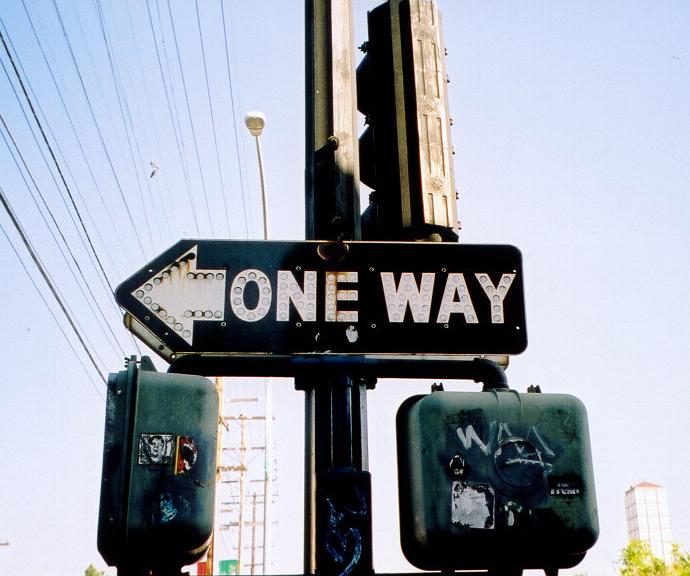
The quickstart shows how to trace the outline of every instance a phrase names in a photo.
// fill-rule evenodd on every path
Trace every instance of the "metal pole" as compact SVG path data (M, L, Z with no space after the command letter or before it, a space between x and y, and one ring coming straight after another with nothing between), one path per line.
M256 558L256 537L257 515L257 496L256 492L253 492L252 497L252 520L251 543L251 556L250 573L252 576L255 574ZM265 574L265 569L261 571Z
M243 539L244 526L245 522L244 517L245 485L246 463L246 417L240 414L240 464L239 493L239 508L238 531L238 550L237 554L238 568L238 574L242 574L242 557L244 544Z
M305 38L306 42L306 112L305 219L307 239L360 239L358 145L356 126L356 99L351 0L306 0Z
M263 228L263 239L268 241L268 224L267 199L265 185L265 178L263 164L262 150L260 142L260 135L256 133L255 137L257 154L260 179L260 184L262 204Z
M316 394L313 388L305 386L304 390L305 394L305 466L304 477L305 481L304 504L304 575L312 574L315 569L315 546L313 542L316 533L315 512L315 488L316 466ZM296 388L299 381L296 377Z
M269 571L271 558L270 554L271 544L271 522L272 488L273 460L272 453L273 438L272 431L273 420L272 413L272 390L269 378L265 382L265 427L264 450L264 490L263 513L263 527L262 538L263 542L262 557L262 573L266 575Z
M263 239L267 241L268 235L267 197L265 186L265 178L263 164L262 151L260 143L260 137L267 121L264 113L257 111L251 111L246 114L244 120L246 126L250 133L255 137L260 181L260 186L262 203L263 221Z

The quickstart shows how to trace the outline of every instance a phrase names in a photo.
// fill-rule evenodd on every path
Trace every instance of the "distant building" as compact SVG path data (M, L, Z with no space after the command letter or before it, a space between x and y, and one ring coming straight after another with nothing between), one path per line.
M640 540L646 542L650 545L652 554L667 563L672 562L672 542L669 515L666 495L663 487L649 482L642 482L626 490L625 497L626 520L629 540Z

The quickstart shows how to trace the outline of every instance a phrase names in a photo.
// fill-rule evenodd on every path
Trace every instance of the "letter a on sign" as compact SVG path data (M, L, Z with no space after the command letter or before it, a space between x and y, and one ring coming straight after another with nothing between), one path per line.
M437 319L437 323L447 323L450 319L450 315L456 313L463 314L467 323L472 324L478 323L477 315L474 308L467 286L464 275L459 273L450 273L448 277L445 288L442 301ZM457 300L454 298L458 296Z

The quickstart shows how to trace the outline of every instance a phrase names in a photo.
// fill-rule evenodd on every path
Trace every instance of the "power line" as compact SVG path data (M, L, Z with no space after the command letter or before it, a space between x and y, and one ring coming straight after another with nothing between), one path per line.
M223 28L224 42L226 61L227 78L228 78L230 96L232 112L236 154L237 156L238 170L245 226L245 238L249 237L248 219L245 195L245 185L243 176L242 165L240 154L239 136L237 126L236 108L235 104L232 77L230 69L230 59L228 45L227 30L225 12L223 0L220 0Z
M37 32L33 21L26 5L25 0L22 0L22 4L32 31L34 38L36 41L56 92L57 92L63 111L64 111L78 147L94 186L103 208L103 212L111 225L109 229L114 232L118 240L120 246L127 246L120 235L120 226L116 226L112 216L112 211L108 209L100 187L96 180L95 176L85 152L83 144L71 114L67 106L59 83L55 76L54 72L45 52L43 45ZM17 150L27 171L33 182L40 197L49 213L58 232L62 238L68 251L69 251L83 281L83 286L86 286L108 330L111 334L117 346L122 350L119 343L119 339L115 335L112 330L111 325L104 316L102 308L99 306L97 301L90 288L90 284L87 282L75 257L72 253L66 240L62 234L62 232L48 206L30 172L18 148ZM86 201L79 191L76 179L72 176L75 185L75 189L80 195L86 211L86 213L90 220L97 236L101 242L104 251L110 262L118 275L121 274L117 271L117 267L106 244L99 231L99 227L97 226ZM37 98L25 71L24 72L27 83L36 101L37 106L46 119L46 116L41 109L40 102ZM46 225L63 256L66 261L66 257L45 218L43 218ZM136 350L141 354L141 349L139 344L131 333L127 331L127 334L131 340ZM53 134L46 120L46 125L56 143L57 148L64 160L64 156L59 145L59 140ZM113 306L115 311L118 316L122 313L113 298L108 297L108 302ZM103 286L108 294L112 295L112 289L109 283ZM24 70L20 59L15 50L19 67ZM69 165L65 160L65 167L71 176L71 173ZM31 193L31 189L22 175L25 184ZM41 214L41 210L32 194L32 197ZM99 275L99 279L103 282L103 276ZM77 281L77 285L81 288L82 284ZM11 41L8 35L8 40L13 49ZM93 313L93 307L89 304L89 305ZM56 188L60 189L56 182ZM7 134L11 137L9 130ZM71 216L69 209L68 212ZM15 164L17 163L15 158Z
M54 163L64 187L68 195L83 231L100 270L106 280L112 291L112 285L107 275L100 259L96 251L92 241L70 189L68 185L48 139L31 100L29 96L13 57L6 42L2 31L0 31L0 40L6 52L32 114L51 157Z
M129 132L127 129L128 121L132 134L132 138L141 162L143 162L141 153L129 111L129 107L120 82L118 81L119 73L110 48L109 38L107 33L101 4L99 0L95 0L101 33L106 50L109 66L113 82L114 91L117 99L119 111L126 137L135 180L138 189L143 211L145 224L148 234L150 244L153 249L153 239L150 224L150 214L147 214L147 210L143 192L137 168ZM145 181L148 188L148 179Z
M68 345L77 359L89 381L94 389L105 403L105 398L101 390L95 386L81 356L78 353L60 322L35 282L28 269L1 222L0 223L0 229L17 258L20 264L41 300L52 317ZM107 383L102 373L97 369L98 375L103 381Z
M0 185L0 201L5 209L29 254L68 322L79 342L83 348L93 366L99 374L104 383L107 384L107 381L85 341L80 331L67 308L63 300L54 284L51 280L47 271L40 260L14 213L6 198L3 188Z
M161 149L159 132L153 105L152 105L148 79L149 75L145 73L141 58L141 44L137 36L131 13L129 0L125 0L124 4L126 9L128 24L126 28L131 34L134 45L134 52L136 59L141 84L143 85L144 92L148 109L148 115L152 126L156 152L160 155ZM171 220L169 211L171 207L164 200L160 190L160 186L154 185L153 188L155 190L157 199L161 209L163 226L162 235L164 232L169 240L174 238L173 230L170 224ZM170 189L168 178L168 170L163 170L161 175L165 181L166 188ZM151 167L154 168L153 161L150 161ZM146 125L146 123L142 123L140 119L140 124ZM134 107L135 113L138 107Z
M0 131L0 135L5 143L16 165L20 175L32 198L51 236L67 265L68 269L89 307L96 318L101 317L103 324L99 323L105 334L104 323L112 336L115 346L119 348L121 354L126 355L104 314L77 260L60 228L52 211L48 205L10 131L4 119L0 113L0 122L4 128L4 132ZM45 217L44 213L41 209L32 190L22 172L16 157L5 137L6 132L17 152L26 172L41 200L70 256L74 266L84 282L79 282L62 247ZM89 292L91 299L87 297L84 288ZM97 311L93 309L92 300L96 307Z
M106 246L103 238L81 190L77 180L74 175L60 144L60 139L56 137L47 116L31 83L28 75L16 50L8 35L8 40L17 60L20 70L23 74L29 90L41 115L45 126L66 173L70 178L76 195L82 204L91 227L102 247ZM66 209L71 221L77 230L81 242L95 267L93 256L86 245L77 225L63 193L59 186L46 158L42 148L39 144L32 126L20 102L19 104L20 108L32 134L34 140ZM109 251L105 250L105 254L111 267L117 272L117 267ZM106 292L111 291L100 274L99 279L102 285L106 288ZM11 86L18 102L21 100L10 80ZM3 64L3 68L9 81L9 75Z
M201 23L199 11L198 0L195 0L195 5L199 36L207 94L212 128L215 151L221 188L221 194L224 206L228 232L228 237L232 237L229 213L221 166L218 144L217 133L211 96L210 89L207 65L205 54Z
M182 149L184 145L181 132L181 128L176 124L175 119L178 118L177 109L175 105L174 96L171 85L170 91L173 97L172 106L168 90L168 86L166 82L157 41L149 4L149 0L146 0L146 5L149 22L156 54L157 61L168 109L169 116L175 137L178 155L185 182L187 194L191 209L196 232L197 236L200 233L197 214L191 192L185 158ZM158 3L156 4L159 20L162 24ZM163 46L165 51L164 37L161 32ZM173 115L173 108L176 110Z
M0 61L0 63L17 101L19 107L29 128L37 148L38 149L66 210L81 242L86 252L90 257L95 268L98 270L98 262L94 257L94 253L89 248L84 240L83 234L80 233L80 228L75 220L73 212L70 208L63 192L54 175L49 163L39 142L34 129L25 111L15 87L5 66L4 62ZM29 79L15 50L16 58L18 64L25 76L27 85L36 100L36 106L43 116L46 128L53 138L55 142L56 149L64 161L64 155L59 144L59 140L55 138L51 128L30 83ZM85 207L87 214L93 225L94 221L80 191L77 183L72 174L68 164L65 161L65 168L72 178L76 191ZM98 277L104 288L108 293L112 294L112 288L106 276L99 274ZM104 244L99 232L98 227L94 225L94 229L102 244ZM39 190L39 194L47 210L49 210L47 202ZM65 243L68 248L67 243L53 216L53 220ZM11 40L8 35L7 39L10 46L14 49ZM4 23L0 17L0 25L6 30ZM28 172L28 167L22 156L22 160ZM10 135L18 151L19 149L14 140ZM112 264L112 259L108 253L109 258ZM9 128L5 126L9 135Z
M210 209L203 171L201 165L194 123L189 100L188 92L177 39L173 17L169 0L167 0L167 5L177 58L178 66L180 71L187 110L190 122L192 138L201 180L203 194L207 211L210 227L212 237L215 237L211 210Z
M79 67L58 7L55 0L53 0L53 5L57 15L62 31L67 46L74 66L93 121L101 144L107 159L126 211L136 239L143 255L146 253L137 227L134 222L132 214L116 172L99 125Z
M0 121L16 150L23 165L33 184L35 189L52 221L54 226L70 256L74 266L84 282L79 282L71 265L62 247L45 217L43 212L22 172L16 157L3 133L2 137L33 200L35 205L54 241L67 265L70 272L91 311L96 318L102 331L107 335L106 331L111 335L114 346L120 349L120 354L125 355L120 343L97 300L74 253L71 248L44 196L33 177L32 173L3 116L0 113ZM18 95L11 81L4 62L0 62L24 117L30 129L37 147L45 163L49 173L58 191L78 234L79 230L60 188L53 174L28 118L22 106ZM107 276L98 274L99 279L106 282L103 286L107 294L112 296L113 292ZM79 236L87 253L92 254L83 242L83 238ZM59 171L60 167L53 155L53 160ZM94 252L96 263L101 264ZM84 289L88 291L91 298L88 297ZM0 19L3 29L5 24ZM102 265L99 270L103 272ZM114 300L110 299L114 306Z
M110 224L110 228L116 235L118 242L121 246L127 246L120 234L120 226L116 226L112 216L112 211L108 209L103 195L85 151L84 146L80 137L74 121L64 98L62 91L51 66L42 43L34 25L33 20L27 8L25 0L21 0L35 39L39 48L48 71L72 131L90 177L101 203L103 210ZM105 242L101 239L105 251L110 255ZM112 258L110 258L117 273L120 274ZM96 232L99 227L95 226ZM86 202L83 203L87 206Z

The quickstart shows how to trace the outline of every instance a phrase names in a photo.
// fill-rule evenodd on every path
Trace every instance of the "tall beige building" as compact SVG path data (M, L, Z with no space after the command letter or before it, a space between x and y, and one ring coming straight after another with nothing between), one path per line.
M652 554L667 563L672 562L672 542L669 515L666 494L663 487L649 482L642 482L626 490L625 497L626 520L629 540L639 540L647 542L651 548Z

